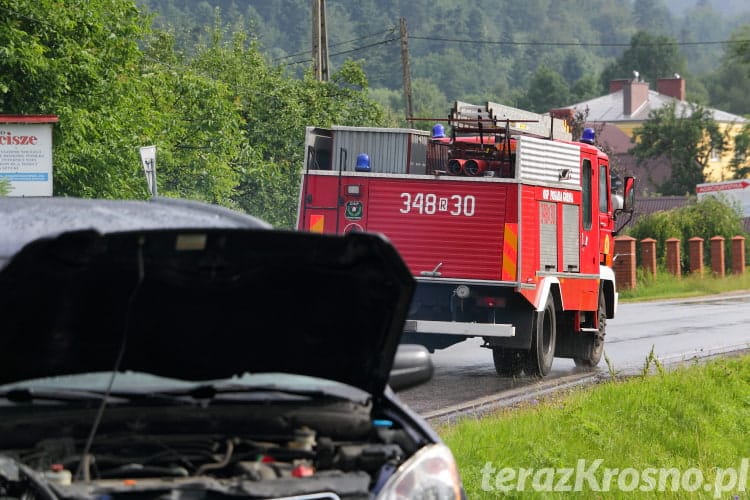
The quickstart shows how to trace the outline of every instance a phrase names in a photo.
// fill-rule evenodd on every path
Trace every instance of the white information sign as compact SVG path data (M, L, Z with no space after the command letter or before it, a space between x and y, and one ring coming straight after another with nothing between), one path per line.
M697 197L699 201L706 196L714 196L725 197L728 201L739 204L745 217L750 217L750 180L746 179L711 183L697 184L696 189Z
M52 123L0 123L0 178L9 180L10 186L9 196L23 197L28 196L53 196L52 171Z
M147 179L149 190L155 197L157 193L156 184L156 146L146 146L140 148L140 154L143 168Z

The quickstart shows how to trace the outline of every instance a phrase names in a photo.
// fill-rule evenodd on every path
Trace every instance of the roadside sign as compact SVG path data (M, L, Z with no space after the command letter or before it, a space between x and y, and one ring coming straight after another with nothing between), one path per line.
M745 217L750 217L750 180L744 179L742 180L725 181L723 182L698 184L696 188L697 197L699 201L707 196L714 196L725 197L728 201L738 203Z
M10 189L8 195L16 197L45 197L53 195L53 181L52 138L53 123L57 122L57 117L49 115L30 116L0 115L0 179L7 181Z
M142 163L148 184L149 190L153 196L157 196L156 171L156 146L140 147L140 154Z

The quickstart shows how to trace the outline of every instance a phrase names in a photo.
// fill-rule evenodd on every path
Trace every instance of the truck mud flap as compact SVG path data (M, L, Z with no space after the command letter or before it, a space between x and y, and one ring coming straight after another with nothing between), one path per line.
M417 320L406 320L404 328L404 333L436 334L443 335L453 335L471 337L515 337L515 327L511 324L475 323L463 322L437 321Z

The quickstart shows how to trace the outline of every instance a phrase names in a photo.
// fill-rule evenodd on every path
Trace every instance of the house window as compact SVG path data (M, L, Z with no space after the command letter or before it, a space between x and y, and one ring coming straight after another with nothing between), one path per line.
M710 161L716 162L721 160L721 155L720 151L716 148L712 148L710 154Z

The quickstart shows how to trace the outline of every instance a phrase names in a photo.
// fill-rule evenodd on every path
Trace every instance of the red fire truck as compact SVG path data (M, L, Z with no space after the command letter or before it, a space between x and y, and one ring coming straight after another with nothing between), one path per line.
M574 141L561 120L493 103L480 106L457 102L448 118L449 136L441 123L433 127L433 134L416 130L352 127L308 128L298 218L298 229L330 233L365 231L383 233L396 246L418 282L402 341L440 349L474 336L483 338L483 346L492 350L495 368L500 376L547 375L554 357L573 358L578 366L596 366L602 356L607 319L615 316L618 298L613 269L615 220L623 211L632 214L634 178L624 178L623 196L612 196L609 158L593 144L593 130L587 128L580 142Z

